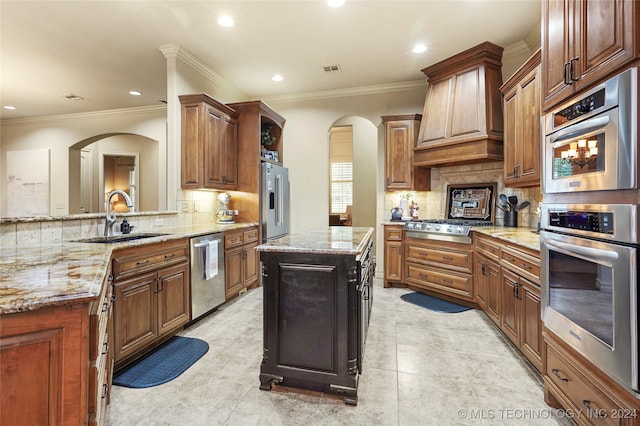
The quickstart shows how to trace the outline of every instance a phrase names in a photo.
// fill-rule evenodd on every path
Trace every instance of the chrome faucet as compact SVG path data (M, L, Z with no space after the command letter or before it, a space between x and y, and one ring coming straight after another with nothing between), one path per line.
M118 189L111 191L107 197L106 204L106 219L104 231L104 236L109 237L113 236L113 227L116 222L116 215L114 211L113 216L111 216L110 208L111 204L111 199L115 194L119 194L123 196L125 200L127 207L131 209L133 206L133 202L127 193L121 190Z

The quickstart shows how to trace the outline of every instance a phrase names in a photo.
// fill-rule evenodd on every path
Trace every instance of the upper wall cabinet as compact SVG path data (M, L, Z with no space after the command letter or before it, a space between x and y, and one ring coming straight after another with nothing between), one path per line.
M237 163L238 163L236 114L233 109L204 94L180 96L181 108L181 185L183 189L200 189L204 188L226 190L237 190L238 179Z
M428 78L428 87L418 142L414 152L414 165L422 167L463 164L503 160L503 122L500 87L502 83L501 67L502 47L486 42L422 70Z
M413 168L413 157L422 116L418 114L410 115L388 116L381 117L385 127L385 191L406 190L430 190L430 168Z
M636 57L640 48L636 32L640 24L640 2L632 0L544 0L542 12L542 56L543 106L546 111L581 90L615 73Z
M541 53L539 49L532 57L509 78L501 88L504 98L504 182L507 187L519 187L538 186L540 182L541 137L540 126L541 109L540 94L540 73Z

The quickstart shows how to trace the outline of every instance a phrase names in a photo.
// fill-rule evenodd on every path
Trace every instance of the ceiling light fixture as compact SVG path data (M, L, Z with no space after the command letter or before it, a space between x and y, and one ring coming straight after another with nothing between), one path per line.
M345 2L345 0L327 0L327 4L331 7L333 8L337 8L343 6Z
M134 90L129 91L129 94L135 96L141 96L142 94L142 92Z
M283 81L283 76L279 74L275 74L272 78L273 81L278 82Z
M16 107L11 105L6 105L2 107L5 109L10 110L16 110Z
M227 15L224 15L220 17L217 22L220 26L225 27L231 27L234 25L234 21L233 18Z
M427 49L427 48L424 44L418 43L420 44L416 44L412 50L413 53L422 53L426 51Z

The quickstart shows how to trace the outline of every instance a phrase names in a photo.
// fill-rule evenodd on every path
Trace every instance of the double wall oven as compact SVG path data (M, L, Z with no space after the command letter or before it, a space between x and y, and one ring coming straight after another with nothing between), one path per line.
M638 132L638 69L632 67L544 116L545 134L543 149L543 193L552 202L541 204L541 281L542 319L546 327L599 368L640 398L640 368L638 262L640 206L634 202L638 197L628 195L637 188Z

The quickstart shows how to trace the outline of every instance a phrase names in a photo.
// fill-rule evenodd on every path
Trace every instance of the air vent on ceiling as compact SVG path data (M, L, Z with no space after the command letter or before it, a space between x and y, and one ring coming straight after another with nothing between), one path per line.
M66 94L60 95L69 100L83 100L84 98L80 96L74 94L68 93L70 94Z
M341 70L341 69L340 65L330 65L326 66L323 66L323 68L324 72L329 73L336 72L340 72Z

